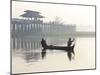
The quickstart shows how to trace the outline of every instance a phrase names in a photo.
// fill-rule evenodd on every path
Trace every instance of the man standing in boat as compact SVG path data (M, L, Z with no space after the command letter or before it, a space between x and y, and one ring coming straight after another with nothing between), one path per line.
M70 47L74 41L76 39L71 40L71 38L69 38L67 42L67 46Z

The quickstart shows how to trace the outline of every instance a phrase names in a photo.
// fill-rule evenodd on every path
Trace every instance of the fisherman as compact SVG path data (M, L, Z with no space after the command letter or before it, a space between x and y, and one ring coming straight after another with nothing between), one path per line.
M71 43L76 39L71 40L71 38L69 38L69 40L67 42L68 47L69 47L73 44Z
M46 42L42 37L42 39L41 43L42 47L46 47L47 46Z

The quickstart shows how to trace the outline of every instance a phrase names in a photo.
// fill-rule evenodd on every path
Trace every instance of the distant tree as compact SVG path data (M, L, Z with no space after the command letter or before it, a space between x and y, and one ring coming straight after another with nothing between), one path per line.
M48 23L52 24L50 25L55 24L64 24L64 22L62 22L61 18L56 16L54 20L55 21L49 21Z
M62 22L61 18L57 16L56 15L54 22L56 24L64 24L64 22Z

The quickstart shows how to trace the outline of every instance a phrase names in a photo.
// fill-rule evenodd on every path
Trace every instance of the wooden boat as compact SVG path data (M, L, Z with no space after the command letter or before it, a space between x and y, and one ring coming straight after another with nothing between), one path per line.
M72 54L75 55L74 49L75 45L74 43L73 46L59 46L47 45L46 42L45 40L45 42L41 42L42 48L43 46L42 53L42 58L44 58L46 54L46 51L47 49L52 50L61 50L67 52L67 54L70 61L72 58Z

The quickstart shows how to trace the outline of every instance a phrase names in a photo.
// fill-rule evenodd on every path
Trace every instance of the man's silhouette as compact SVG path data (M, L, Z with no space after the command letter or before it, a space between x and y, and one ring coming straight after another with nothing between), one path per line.
M42 57L42 60L46 55L46 49L45 49L47 46L47 44L45 40L44 39L43 37L41 43L41 44L43 48L41 53Z
M44 47L45 48L47 46L46 41L42 38L41 44L43 48Z
M71 46L73 41L75 40L73 39L72 41L71 38L69 38L67 42L68 47L70 47Z
M67 55L70 61L71 61L72 57L72 53L75 55L74 51L75 50L71 49L70 48L72 44L75 39L72 40L70 37L67 42L67 44L69 48L68 52L67 50ZM74 43L73 47L73 49L75 45Z

